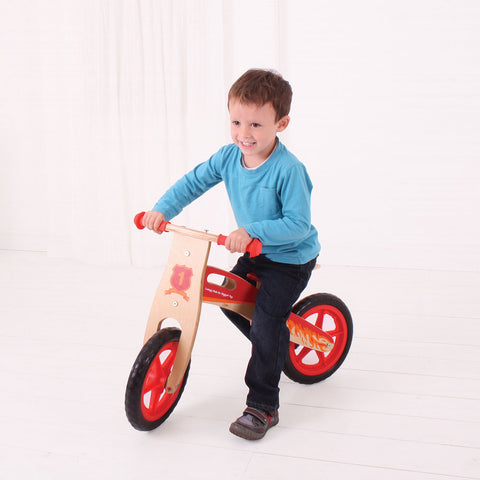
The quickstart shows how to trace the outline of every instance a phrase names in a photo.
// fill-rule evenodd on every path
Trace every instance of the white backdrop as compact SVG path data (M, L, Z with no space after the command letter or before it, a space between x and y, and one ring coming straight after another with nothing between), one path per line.
M165 241L132 228L133 214L149 208L173 181L229 141L226 96L230 84L249 67L277 68L291 83L294 91L292 122L281 138L306 165L315 184L313 217L323 246L320 262L330 264L466 270L480 271L480 165L480 2L473 0L336 1L302 0L183 0L36 0L0 1L0 248L45 250L52 256L63 256L100 264L157 264L163 261ZM220 185L184 211L178 222L227 234L234 226L226 194Z

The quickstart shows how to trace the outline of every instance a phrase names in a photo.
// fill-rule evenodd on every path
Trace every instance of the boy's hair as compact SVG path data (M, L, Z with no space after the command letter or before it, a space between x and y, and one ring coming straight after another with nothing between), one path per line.
M237 79L230 89L228 96L228 106L233 98L244 104L252 103L261 106L271 102L276 112L276 117L275 121L279 121L283 117L289 113L292 99L292 90L290 85L279 73L272 70L254 69L250 69Z

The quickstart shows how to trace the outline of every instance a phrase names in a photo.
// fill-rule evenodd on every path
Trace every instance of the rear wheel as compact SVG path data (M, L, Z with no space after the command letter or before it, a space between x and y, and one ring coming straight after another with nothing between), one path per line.
M190 366L190 361L184 376L178 389L172 394L168 394L165 390L165 383L172 369L176 355L181 332L178 328L166 328L160 330L150 338L139 353L131 370L126 389L125 400L126 417L135 429L144 431L152 430L162 424L172 412L177 404L184 390Z
M301 345L290 342L288 355L283 372L291 379L297 382L305 384L313 384L328 378L340 367L347 355L352 341L353 329L353 324L350 312L344 303L336 296L325 293L317 293L304 298L293 307L292 311L314 325L329 333L334 338L334 345L331 351L327 353L313 350Z

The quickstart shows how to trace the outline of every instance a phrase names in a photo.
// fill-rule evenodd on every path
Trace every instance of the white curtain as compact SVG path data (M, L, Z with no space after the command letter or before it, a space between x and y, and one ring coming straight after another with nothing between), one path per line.
M225 98L230 84L249 67L266 67L280 70L294 87L292 122L282 138L307 166L315 186L313 216L323 247L321 262L334 264L480 270L479 182L480 132L480 3L474 0L409 0L398 2L344 0L337 2L313 0L49 0L0 1L0 248L46 250L52 256L62 256L100 264L161 264L166 240L133 229L132 218L137 211L151 208L161 193L175 180L230 140ZM235 226L223 187L219 186L186 209L177 222L226 234Z
M65 255L100 263L152 263L151 255L160 253L153 248L157 238L140 234L132 229L133 214L143 209L150 209L163 191L174 181L200 161L207 158L225 139L225 84L223 10L221 1L196 2L158 1L142 2L125 1L73 3L73 8L61 7L69 14L71 23L78 26L65 67L65 78L57 80L54 64L48 69L44 84L54 98L64 95L65 103L58 102L59 109L48 109L51 136L46 144L53 150L47 153L50 184L49 192L50 222L48 250L51 255ZM64 155L59 152L56 127L64 122L63 142ZM228 211L220 202L213 218ZM65 169L58 170L59 157L66 161ZM66 40L53 35L52 43ZM193 222L191 210L187 220Z

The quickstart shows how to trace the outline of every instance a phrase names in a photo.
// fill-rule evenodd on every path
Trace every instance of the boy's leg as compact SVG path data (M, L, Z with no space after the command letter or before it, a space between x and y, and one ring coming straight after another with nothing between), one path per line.
M274 262L269 260L265 257L260 257L255 263L255 272L260 279L261 285L259 290L250 333L250 338L252 345L252 352L245 378L249 391L247 398L247 406L256 408L269 412L275 412L279 406L279 390L278 385L288 351L290 334L286 323L292 307L306 286L315 265L315 259L303 265L293 265Z
M315 264L315 259L304 265L289 265L272 262L265 258L260 258L255 261L256 266L255 271L261 282L251 328L250 335L252 346L252 354L247 369L245 380L249 390L247 398L247 408L244 412L230 427L230 431L236 435L251 440L261 439L267 430L278 423L279 391L278 385L288 351L290 334L286 322L293 305L307 284Z

